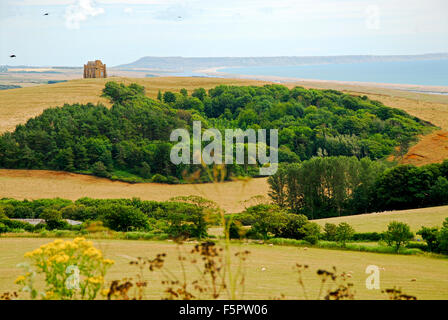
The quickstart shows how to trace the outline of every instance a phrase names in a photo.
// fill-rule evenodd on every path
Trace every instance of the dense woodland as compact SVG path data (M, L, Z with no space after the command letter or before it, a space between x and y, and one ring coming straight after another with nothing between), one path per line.
M189 94L184 88L179 93L160 92L156 101L145 96L145 88L136 84L126 85L108 82L103 92L114 105L109 109L101 105L83 105L77 104L48 109L23 125L18 125L13 133L4 133L0 138L0 168L50 169L84 173L132 182L148 181L173 183L186 182L185 177L202 168L194 165L173 165L168 157L173 143L168 141L172 129L183 128L191 130L193 120L201 120L203 128L232 129L279 129L279 162L296 163L316 157L349 156L374 160L383 159L394 152L403 154L418 135L431 130L432 126L400 110L391 108L365 97L356 97L332 90L309 90L299 87L291 89L280 85L268 85L261 87L218 86L208 91L200 87ZM235 165L227 166L227 179L231 176L257 175L258 171L255 165ZM203 171L197 182L209 181L208 175Z
M271 188L270 197L279 207L295 213L301 213L312 219L389 210L395 210L435 206L448 204L448 159L440 164L432 164L420 167L416 167L412 165L401 165L392 167L383 163L365 158L359 160L354 157L344 157L317 157L300 163L286 164L280 167L277 173L268 179Z

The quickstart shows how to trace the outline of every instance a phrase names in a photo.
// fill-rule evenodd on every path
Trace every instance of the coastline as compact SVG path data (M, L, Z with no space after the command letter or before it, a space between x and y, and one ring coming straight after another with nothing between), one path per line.
M384 83L371 82L349 81L315 79L309 79L289 77L284 77L264 75L251 75L227 73L219 70L233 68L231 67L213 67L215 68L200 69L193 72L201 73L207 76L214 77L245 79L250 79L264 81L276 82L286 84L294 83L301 84L306 87L313 87L325 89L334 88L335 86L349 86L356 90L356 88L372 88L388 89L412 92L415 93L448 96L448 86L438 86L420 85L406 84Z

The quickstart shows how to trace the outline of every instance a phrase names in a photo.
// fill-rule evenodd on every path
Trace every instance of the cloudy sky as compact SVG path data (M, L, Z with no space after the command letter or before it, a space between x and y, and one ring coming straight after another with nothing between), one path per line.
M225 56L282 56L305 55L386 54L416 54L434 52L448 52L448 1L443 0L215 0L6 0L0 0L0 64L76 66L97 58L102 59L110 66L131 62L143 56L184 56L188 57ZM9 57L10 53L18 56L13 62Z

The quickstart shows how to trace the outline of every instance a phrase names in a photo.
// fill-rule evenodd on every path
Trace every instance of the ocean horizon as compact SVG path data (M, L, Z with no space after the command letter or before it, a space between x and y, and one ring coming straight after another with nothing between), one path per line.
M345 81L381 83L417 85L440 86L448 86L448 59L441 60L427 60L405 61L383 62L341 63L292 66L264 66L223 68L218 71L220 72L239 75L258 76L270 76L318 80Z

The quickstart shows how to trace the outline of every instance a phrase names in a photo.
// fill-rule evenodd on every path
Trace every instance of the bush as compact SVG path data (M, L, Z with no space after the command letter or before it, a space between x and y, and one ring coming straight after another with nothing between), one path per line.
M305 215L297 214L287 214L286 217L287 220L285 226L281 229L281 233L276 236L283 238L302 239L308 235L309 231L305 226L309 223L308 219Z
M245 237L248 239L263 239L263 235L259 233L255 230L252 228L251 228L245 233Z
M96 208L94 207L89 207L82 204L75 204L62 208L61 211L62 216L64 219L68 219L80 221L94 220L97 216Z
M242 227L241 223L238 221L231 220L231 221L227 223L228 227L229 238L232 239L238 239L242 238L245 234L244 230Z
M234 221L238 221L244 226L249 226L253 225L256 221L256 216L251 212L245 211L245 212L237 214L232 215ZM249 207L248 211L250 209Z
M308 222L301 228L300 233L304 235L303 239L311 244L317 244L319 238L320 232L320 226L316 223L310 222Z
M348 223L342 222L337 226L336 230L335 239L337 242L342 244L342 246L345 246L347 241L351 240L354 234L354 230Z
M93 174L100 177L110 178L111 176L103 162L99 161L95 163L94 163L91 169Z
M165 183L169 180L166 177L160 174L156 174L152 177L151 181L155 183Z
M82 225L82 229L86 230L89 233L96 233L108 231L110 230L104 226L102 221L85 221Z
M9 231L9 228L4 224L0 222L0 234L3 233L5 233Z
M0 223L4 224L8 229L7 233L8 232L14 232L14 230L24 230L28 232L33 232L34 230L34 226L26 222L19 221L15 220L6 219L2 219L1 221L0 219Z
M336 232L337 228L336 224L328 223L326 223L324 227L324 239L330 241L335 241L336 239Z
M383 236L381 233L375 232L366 232L364 233L354 233L352 239L354 241L378 241L382 240Z
M439 246L439 250L441 253L448 254L448 219L447 217L443 223L442 229L440 231L437 237L437 239Z
M386 242L389 246L394 247L396 252L398 252L401 246L405 245L413 238L413 234L410 230L410 226L402 222L392 221L388 226L388 230L384 233L384 238Z
M268 205L258 205L253 207L254 208L253 213L256 217L256 221L252 225L253 232L261 235L263 239L267 239L276 236L280 236L282 231L285 227L288 222L288 215L283 211L276 206Z
M314 235L308 235L302 240L304 240L310 244L313 245L317 244L319 239L318 236Z
M426 242L427 246L427 250L431 252L438 252L439 250L439 243L438 238L439 232L438 228L434 228L422 227L416 234L421 235L422 239Z
M178 203L176 207L171 211L167 212L165 219L168 221L169 226L166 232L172 237L175 238L181 237L182 238L188 238L192 237L201 239L207 237L207 224L205 220L204 215L203 208L194 205L182 203Z
M98 208L98 211L106 227L116 231L120 231L143 230L148 229L149 225L147 216L143 213L137 208L129 206L123 205L109 205Z
M236 217L237 221L251 222L252 228L247 232L246 237L253 239L268 239L274 237L280 238L303 239L308 236L310 236L309 241L315 241L310 238L316 237L318 240L320 233L320 226L315 223L311 223L305 215L288 213L275 205L271 205L260 204L251 207L241 214Z
M424 251L430 251L429 246L428 247L427 243L419 242L409 242L406 246L406 248L411 249L418 249Z
M40 218L45 220L47 230L62 229L69 229L70 227L68 223L66 221L62 220L62 215L60 211L53 209L47 208L41 213Z

